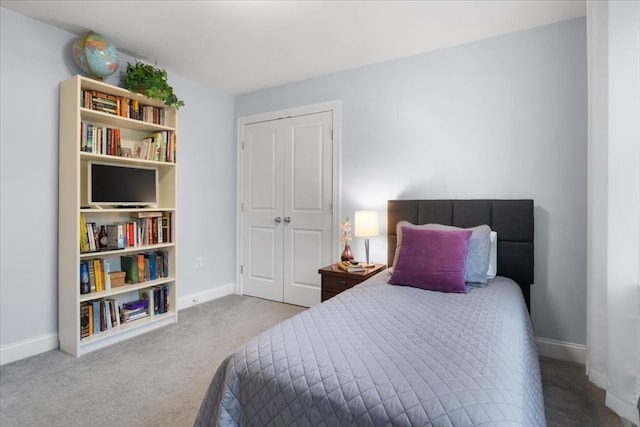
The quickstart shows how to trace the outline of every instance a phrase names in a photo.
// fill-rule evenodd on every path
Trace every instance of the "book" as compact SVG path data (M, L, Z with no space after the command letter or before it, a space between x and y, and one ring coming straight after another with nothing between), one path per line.
M157 243L163 243L164 239L163 233L162 230L162 218L160 217L156 217L158 218L153 218L153 222L154 236L156 236L155 240L153 240Z
M94 321L93 308L93 304L90 302L85 302L84 305L85 303L88 307L89 325L89 335L93 335L94 331Z
M168 306L168 286L158 286L153 288L154 300L154 312L157 314L162 314L167 312Z
M148 271L149 275L148 280L155 280L158 278L157 273L157 266L156 268L157 259L154 253L146 253L144 254L145 258L145 262L146 266L148 263Z
M125 320L133 316L144 313L148 314L147 308L130 309L126 308L123 307L121 310L121 314L123 319Z
M162 226L163 242L173 242L172 237L171 218L172 220L171 212L165 212L163 213L162 222Z
M104 289L106 290L110 290L111 288L110 272L111 272L110 264L109 260L106 259L102 261L103 271L103 277Z
M135 212L130 215L134 218L142 218L157 217L161 217L164 213L160 211L141 211L139 212Z
M130 310L135 310L143 308L143 309L147 309L149 305L149 301L144 299L140 299L136 300L123 303L123 308Z
M121 322L124 323L144 317L149 316L149 301L146 299L142 299L145 291L143 290L141 293L141 299L124 303L120 311L121 315Z
M137 257L138 279L138 283L146 282L147 278L147 274L145 268L144 258L144 254L137 254L136 257Z
M157 226L158 218L152 217L153 218L149 218L149 244L156 244L158 243L158 239Z
M138 313L132 314L134 313L127 313L126 310L123 310L122 321L122 323L127 323L141 318L148 317L149 315L147 311L143 311Z
M89 249L90 253L92 251L96 251L97 247L96 240L95 223L91 222L87 222L89 223L86 223L87 233L87 237Z
M80 294L87 294L91 292L89 277L89 270L88 265L86 261L80 261Z
M95 148L93 144L93 126L92 124L88 124L85 126L86 130L86 131L85 151L90 152L94 152Z
M347 261L342 261L338 263L337 264L338 268L342 269L343 271L350 272L366 272L367 268L363 265L357 264L353 264Z
M120 249L125 247L124 242L124 232L122 224L110 224L106 226L107 236L107 244L108 248L115 249Z
M89 303L82 303L80 307L80 324L81 328L80 333L80 339L86 338L86 337L90 336L90 330Z
M93 334L99 333L101 331L100 324L101 326L100 319L100 315L101 311L100 306L100 300L96 300L92 302L93 310Z
M106 311L105 301L100 299L99 303L99 307L100 313L99 312L100 318L100 331L105 331L107 330Z
M90 292L96 292L95 270L94 264L92 260L89 260L88 262L87 260L89 278L90 290Z
M87 236L87 232L85 215L82 211L80 214L80 249L81 253L84 253L89 251L89 244Z
M94 276L96 292L99 292L104 291L103 280L103 274L101 266L101 260L97 259L95 259L91 261L93 262Z
M111 316L110 318L112 326L112 327L116 327L120 325L121 321L120 320L120 309L118 305L116 300L112 298L107 299L107 300L109 304Z
M104 300L100 303L104 306L104 320L105 330L109 330L113 328L113 326L111 318L111 305L109 301L108 300Z
M129 284L135 284L139 283L138 278L138 270L137 257L135 256L127 255L125 256L121 256L121 270L125 272L125 282Z
M169 272L169 253L166 251L160 251L163 261L163 270L164 276L162 277L169 277L170 273Z

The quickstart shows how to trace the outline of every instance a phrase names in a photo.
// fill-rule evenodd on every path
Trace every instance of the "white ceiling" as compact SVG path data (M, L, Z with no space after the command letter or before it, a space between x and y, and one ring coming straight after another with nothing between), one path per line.
M145 62L154 63L188 78L233 94L239 94L348 69L413 55L432 50L583 16L586 12L585 0L518 0L332 1L107 1L103 0L75 1L2 1L0 6L60 28L80 36L91 29L111 40L119 50Z

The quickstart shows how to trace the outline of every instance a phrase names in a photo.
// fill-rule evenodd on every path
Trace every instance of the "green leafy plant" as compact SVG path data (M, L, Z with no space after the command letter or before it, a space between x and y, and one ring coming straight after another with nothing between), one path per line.
M125 75L124 73L123 83L124 87L131 91L143 94L149 98L159 100L169 106L173 106L177 109L185 105L183 101L178 99L174 93L172 88L168 83L166 70L159 68L155 65L151 65L136 61L135 66L128 62Z

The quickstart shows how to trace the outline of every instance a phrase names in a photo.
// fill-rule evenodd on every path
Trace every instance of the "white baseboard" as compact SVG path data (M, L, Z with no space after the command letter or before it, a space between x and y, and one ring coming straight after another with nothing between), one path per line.
M59 348L58 337L56 333L52 333L0 347L0 366L9 363L55 349ZM581 364L586 364L586 346L584 345L538 337L536 341L539 355ZM183 309L229 295L236 293L236 286L233 282L201 292L188 295L178 299L178 310Z
M541 356L578 363L584 365L586 362L586 346L584 345L538 337L536 339L539 356Z
M32 338L0 347L0 365L3 365L32 356L48 351L56 349L59 347L58 337L57 333L52 333Z
M0 347L0 365L3 365L48 351L59 348L58 336L57 333L51 333ZM177 306L178 310L216 299L228 295L236 293L236 287L234 283L230 283L208 290L179 298Z
M230 283L220 286L197 293L192 294L181 297L178 300L177 308L180 310L199 304L210 301L232 294L236 294L236 287L235 283Z

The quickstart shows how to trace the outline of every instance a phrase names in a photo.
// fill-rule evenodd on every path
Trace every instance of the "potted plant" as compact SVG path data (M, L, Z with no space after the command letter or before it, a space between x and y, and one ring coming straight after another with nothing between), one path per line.
M177 109L185 105L183 101L178 99L174 93L172 88L167 81L167 71L154 65L151 65L136 61L135 66L128 62L125 75L124 73L123 83L124 87L131 91L143 94L152 99L160 100L169 106L173 106Z

